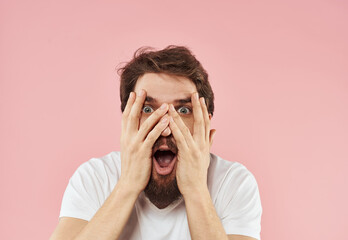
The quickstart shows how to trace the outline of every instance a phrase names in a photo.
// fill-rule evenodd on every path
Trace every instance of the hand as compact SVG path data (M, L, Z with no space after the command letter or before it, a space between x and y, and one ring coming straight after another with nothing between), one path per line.
M122 120L121 147L121 175L120 180L127 185L130 189L135 190L138 194L143 190L144 190L150 178L152 166L152 149L153 145L160 135L163 130L168 126L169 122L168 115L166 114L168 110L168 104L164 104L149 116L142 124L139 129L139 125L142 108L145 100L146 92L142 89L140 93L137 97L134 92L131 92L123 113Z
M201 189L201 187L207 187L207 174L210 161L210 149L212 144L213 136L217 130L214 129L210 130L210 118L203 96L199 101L197 92L191 95L191 101L193 106L194 126L194 132L192 136L190 131L174 108L171 103L169 110L170 120L169 126L176 141L178 148L176 176L179 189L183 196Z

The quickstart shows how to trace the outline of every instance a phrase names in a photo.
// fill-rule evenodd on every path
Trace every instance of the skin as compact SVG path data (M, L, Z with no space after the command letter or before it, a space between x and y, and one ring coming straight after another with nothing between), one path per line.
M156 172L152 165L152 146L157 139L163 137L173 137L178 148L178 159L173 171L168 175L168 179L177 178L178 186L184 198L191 237L193 239L218 239L251 240L255 238L238 235L227 235L216 212L207 187L207 172L209 165L209 153L215 131L210 129L210 118L204 100L198 98L195 85L188 79L172 75L148 73L139 78L134 90L137 94L131 93L122 117L121 152L122 169L121 176L113 191L101 207L89 222L69 217L61 218L57 227L50 239L54 240L59 239L116 239L120 236L133 208L138 196L145 188L152 173L156 179ZM146 96L156 97L156 102L152 114L143 114L142 110L144 105ZM181 106L174 100L190 98L192 113L183 115L179 110Z
M151 109L153 111L157 110L162 104L167 104L176 110L175 113L180 112L175 117L180 117L182 126L186 126L190 133L193 134L194 130L194 125L193 108L191 100L192 93L197 91L196 87L193 82L186 78L172 75L148 73L138 79L134 91L139 95L143 89L146 93L145 103L144 101L145 110ZM160 178L154 166L152 166L151 173L153 178L160 184L166 184L166 182L173 181L177 175L176 173L177 165L181 163L177 161L172 172L164 179ZM176 138L172 131L173 123L170 123L161 134L160 138L172 138L174 143L176 143ZM140 126L153 114L142 111L140 117ZM169 110L163 118L173 117ZM177 102L180 100L188 100L191 102L183 103ZM156 205L157 207L162 208L167 206L162 206ZM179 152L178 157L181 156L181 152ZM179 185L180 192L182 192Z

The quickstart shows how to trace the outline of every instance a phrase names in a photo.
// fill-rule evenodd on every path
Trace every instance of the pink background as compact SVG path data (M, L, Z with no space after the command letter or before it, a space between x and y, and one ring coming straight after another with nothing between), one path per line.
M93 157L100 157L119 149L120 125L119 79L115 69L118 63L129 60L138 47L146 45L162 48L170 44L188 45L208 71L216 97L216 110L212 124L217 130L212 152L226 159L241 162L253 173L258 181L263 205L262 238L266 240L321 239L346 239L347 218L348 125L348 5L346 1L216 1L212 3L200 1L56 1L38 0L32 1L0 0L0 146L1 166L0 239L48 239L57 224L62 196L69 179L79 165Z

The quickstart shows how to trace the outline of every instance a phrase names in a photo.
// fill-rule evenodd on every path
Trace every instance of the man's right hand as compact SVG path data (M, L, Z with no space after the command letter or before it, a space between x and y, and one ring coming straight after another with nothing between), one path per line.
M123 183L131 190L136 191L137 194L144 190L150 178L152 167L152 148L155 142L168 125L169 123L167 112L168 112L168 104L165 103L148 117L139 128L141 114L146 96L146 92L142 89L137 96L134 92L131 92L123 113L122 120L121 147L121 176L119 182Z
M142 123L140 129L139 127L142 108L146 97L146 91L141 91L143 92L136 97L134 92L131 93L124 111L122 119L121 148L121 176L114 189L89 222L81 219L70 217L61 217L59 223L51 237L50 240L61 240L72 239L76 240L103 239L118 239L122 232L130 216L138 195L146 186L149 180L152 167L152 148L155 142L169 123L167 114L169 105L165 104L154 112Z

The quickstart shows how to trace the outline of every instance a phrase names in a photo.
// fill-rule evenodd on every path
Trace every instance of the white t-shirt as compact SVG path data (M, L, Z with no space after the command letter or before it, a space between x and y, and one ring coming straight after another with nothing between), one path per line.
M262 209L257 182L252 174L240 163L227 161L211 153L211 160L208 172L208 188L217 213L227 234L235 234L249 236L258 239L260 239ZM120 152L112 152L100 158L93 158L86 162L81 164L70 179L63 197L60 214L60 217L72 217L82 219L89 221L103 204L114 188L121 174L121 165ZM191 239L186 212L184 199L180 198L164 209L159 209L149 201L143 191L139 196L132 211L131 215L119 239L122 240L154 240L158 239L175 240L184 240Z

